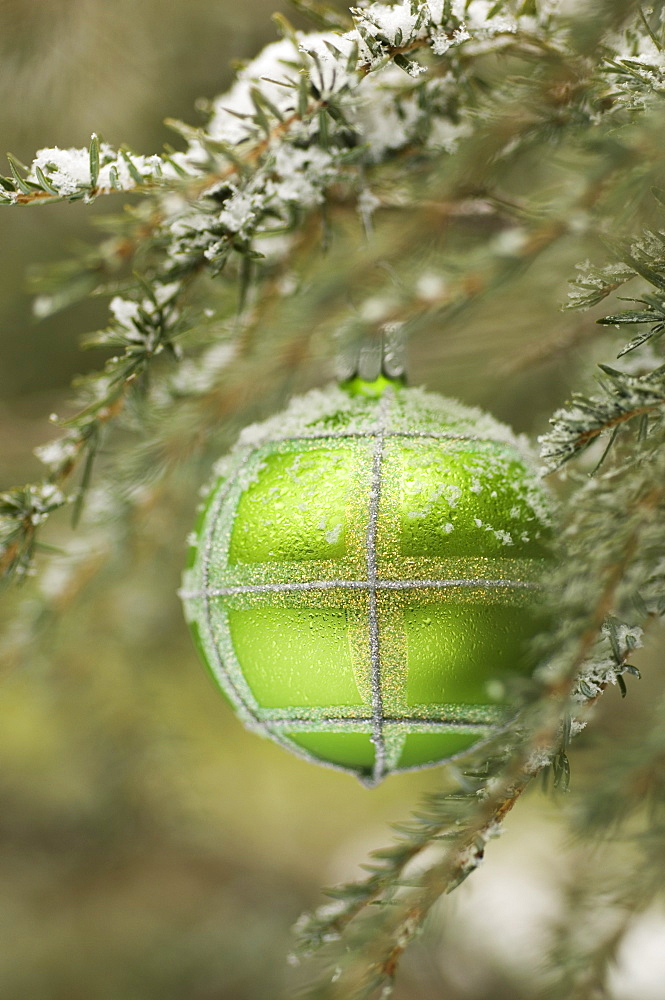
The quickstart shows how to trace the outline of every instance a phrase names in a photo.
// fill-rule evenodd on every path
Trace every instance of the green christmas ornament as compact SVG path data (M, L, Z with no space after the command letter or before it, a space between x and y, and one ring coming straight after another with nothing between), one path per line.
M508 429L481 411L381 378L369 383L356 379L345 389L335 386L294 399L285 413L245 430L231 454L222 460L195 532L181 592L187 618L206 666L246 724L304 758L351 772L372 785L388 773L427 766L452 758L490 735L505 722L506 708L488 695L504 675L533 668L523 649L536 630L538 578L550 554L549 502L520 443Z

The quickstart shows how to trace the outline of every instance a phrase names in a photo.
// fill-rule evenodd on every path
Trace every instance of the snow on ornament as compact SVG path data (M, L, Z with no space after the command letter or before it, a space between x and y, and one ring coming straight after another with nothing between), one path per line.
M181 591L185 612L206 666L246 724L302 757L355 774L372 785L389 773L432 765L456 756L493 733L505 722L506 708L487 693L504 675L532 669L525 647L538 627L538 579L550 555L550 504L522 446L509 429L482 412L426 392L393 383L381 376L376 382L351 381L346 388L334 386L294 399L284 413L245 430L232 452L215 467L216 478L197 524Z

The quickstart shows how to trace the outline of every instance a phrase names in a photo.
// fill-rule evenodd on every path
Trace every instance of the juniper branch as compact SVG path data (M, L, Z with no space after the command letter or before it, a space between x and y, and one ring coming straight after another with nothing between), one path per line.
M570 885L571 907L576 914L584 914L587 933L581 937L576 930L580 923L561 922L549 958L553 981L544 994L546 1000L581 999L605 988L609 971L616 962L618 953L637 917L649 908L662 890L662 831L665 818L665 786L662 779L665 742L663 735L663 701L657 707L646 733L630 736L618 745L603 744L608 780L599 787L592 787L578 805L573 817L573 828L584 868ZM604 854L601 882L586 865L591 851ZM609 912L614 914L614 919L597 919ZM616 850L613 842L620 837L620 849Z
M246 403L245 382L285 388L295 368L314 353L315 327L334 334L343 324L339 301L349 270L310 298L329 305L330 320L311 322L313 307L286 329L275 320L285 299L282 280L291 267L302 281L307 257L320 242L316 229L323 204L346 225L361 192L383 183L389 190L374 209L404 207L406 236L394 239L394 257L409 258L423 236L434 238L435 226L409 217L416 206L449 223L471 202L498 206L499 177L545 137L571 157L588 157L590 181L584 192L558 196L550 210L547 184L530 188L510 233L520 238L508 254L488 247L488 232L477 227L480 260L453 244L452 281L426 301L411 289L390 299L379 320L363 319L354 332L364 336L395 322L416 330L443 314L449 316L502 285L561 238L609 231L633 217L612 207L623 177L642 188L658 157L642 140L662 117L662 67L645 57L659 43L654 16L632 25L637 4L611 4L595 18L538 19L536 35L523 29L521 16L531 17L537 5L520 5L514 31L453 17L447 4L437 22L417 3L356 11L351 39L316 41L290 33L270 73L245 74L246 111L218 106L206 129L185 130L188 152L148 159L91 144L87 170L76 180L41 156L28 171L12 163L12 176L0 181L0 202L20 204L92 198L115 190L146 196L135 225L88 262L95 288L118 293L113 323L99 340L116 352L75 424L48 459L51 480L0 497L0 572L29 573L43 520L81 493L61 490L93 455L103 428L132 419L142 373L155 380L143 393L142 445L106 460L116 474L121 463L131 483L153 483L206 441L220 416L228 422ZM529 686L523 716L475 762L486 767L457 776L454 792L432 796L392 847L376 855L367 880L341 888L336 908L301 924L305 944L331 946L340 976L325 972L314 987L316 997L368 997L393 982L401 955L442 893L450 891L480 863L487 842L539 770L564 765L567 739L608 684L621 682L639 638L639 627L663 612L663 373L657 368L640 377L604 367L604 397L577 396L574 408L558 414L544 454L552 465L574 458L606 432L611 436L606 467L572 499L568 564L555 577L551 594L565 624L551 637L543 658L549 662ZM635 309L605 317L605 323L649 324L651 329L624 348L631 351L661 335L662 266L653 232L648 246L633 244L634 232L614 265L588 270L578 280L577 305L596 304L634 278L657 289ZM241 308L221 291L217 320L229 327L206 337L200 312L183 314L196 279L223 274L229 285L242 285ZM612 794L625 799L629 787L652 795L661 746L642 771L634 759ZM111 289L123 265L143 255L148 264L142 270L153 294L174 286L173 297L155 301L135 277ZM398 141L376 134L387 93L406 123ZM367 285L385 249L366 252L354 277ZM261 239L286 234L288 247L270 260L261 260ZM415 881L412 869L432 844L444 847ZM368 125L358 110L363 92L381 109ZM390 63L407 71L382 91L381 74ZM175 366L161 364L167 356L178 362L183 337L194 335L194 349ZM497 87L487 87L488 52L500 62ZM515 66L537 51L529 79L518 80ZM607 799L597 801L597 816L617 816ZM646 856L653 872L659 860L651 848ZM492 12L511 14L511 5L498 3ZM627 33L610 38L607 33L628 24ZM448 73L453 81L453 96L444 92ZM86 156L61 161L81 166Z
M412 73L425 72L425 82L414 89L427 87L427 68L403 61L415 52L428 50L436 78L436 57L461 85L474 57L473 43L481 41L480 55L488 44L496 51L538 48L557 64L567 57L556 23L546 17L542 22L543 37L523 27L519 15L508 24L492 18L504 8L497 7L487 21L466 24L446 8L437 20L416 2L399 7L402 26L396 27L393 8L354 11L354 28L347 34L313 42L282 24L299 77L287 74L280 81L282 99L267 90L265 79L249 82L250 111L241 113L233 143L215 122L206 129L181 128L190 143L188 153L143 157L122 149L117 153L93 136L89 150L43 151L28 171L11 159L12 177L2 179L0 199L10 204L61 198L90 200L105 191L139 192L154 197L159 204L133 233L88 263L96 280L110 261L124 261L151 242L158 253L146 276L157 287L180 283L172 304L176 311L191 279L204 273L218 274L234 254L249 263L258 256L252 245L257 236L277 230L269 220L277 214L287 232L303 223L291 195L281 205L271 193L275 173L280 174L279 156L288 152L286 172L298 159L303 138L324 149L325 164L316 182L324 191L345 180L357 183L350 169L358 155L359 126L352 106L356 89L392 61ZM567 231L567 225L551 220L525 237L522 250L493 274L466 274L440 305L449 313L508 278L518 265L532 259ZM135 348L136 325L118 322L102 342L125 349L117 372L109 361L105 374L113 383L119 377L129 384L146 366L152 350L146 340ZM85 455L88 467L99 424L79 424L79 438L68 436L62 445L69 451L65 464L75 463L75 455ZM399 308L400 315L388 322L407 322L414 327L436 314L436 302ZM511 136L513 145L528 141L534 123L527 116ZM593 86L593 75L579 65L577 74L586 81L577 91ZM96 399L92 407L103 415L116 399ZM165 197L181 198L175 213L165 210ZM590 205L603 189L599 183L586 199ZM230 117L221 104L216 116L226 124ZM164 337L157 347L171 347L171 338ZM321 122L330 118L327 140ZM128 300L125 310L136 307L136 298ZM390 146L382 155L389 162L393 151ZM458 110L448 122L456 128ZM551 85L546 78L542 83L547 95ZM56 481L63 472L57 470L50 477ZM237 215L242 204L246 219ZM360 149L360 161L368 159Z
M550 637L544 661L549 665L533 682L532 701L519 721L512 723L497 765L482 785L462 782L461 808L459 791L430 799L424 816L417 816L395 848L378 854L379 864L365 881L338 889L339 903L302 922L299 928L305 950L327 945L329 965L306 994L324 1000L345 996L368 1000L393 980L400 956L439 897L457 886L480 862L487 842L501 820L540 771L554 763L569 739L570 717L579 721L607 686L630 668L628 661L639 639L639 631L618 623L612 615L632 615L637 604L643 623L665 610L661 590L665 488L662 430L655 442L642 443L635 461L618 467L603 482L593 481L579 490L570 507L571 521L567 534L572 550L551 584L553 605L557 605L562 622ZM444 835L451 839L440 860L431 864L415 886L403 882L410 861Z

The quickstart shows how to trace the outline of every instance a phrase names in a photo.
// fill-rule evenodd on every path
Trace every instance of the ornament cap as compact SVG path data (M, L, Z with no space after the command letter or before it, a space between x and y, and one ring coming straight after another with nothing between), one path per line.
M354 395L380 396L388 385L405 385L407 381L406 374L406 347L402 327L395 325L389 329L385 329L380 335L350 344L340 352L337 365L337 374L340 384ZM366 386L370 385L375 387L368 391L357 387L360 383Z

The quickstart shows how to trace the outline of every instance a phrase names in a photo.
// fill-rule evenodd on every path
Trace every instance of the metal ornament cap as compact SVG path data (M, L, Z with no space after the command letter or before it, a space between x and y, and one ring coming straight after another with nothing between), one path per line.
M300 756L356 775L367 784L375 784L388 773L430 766L456 756L490 736L505 722L506 707L488 696L503 677L532 669L526 646L539 627L538 578L551 556L551 505L523 441L489 415L442 397L387 381L378 393L332 386L294 399L284 413L244 430L232 452L218 464L192 540L181 592L186 616L205 664L245 724Z

